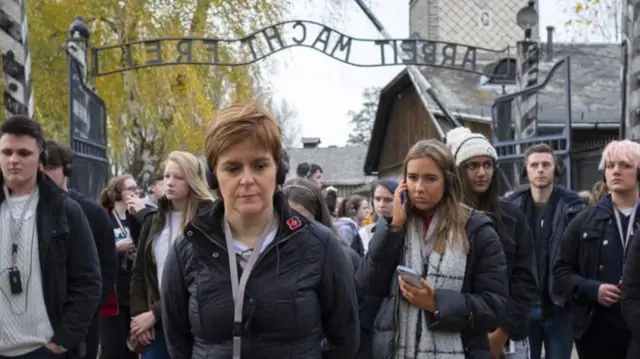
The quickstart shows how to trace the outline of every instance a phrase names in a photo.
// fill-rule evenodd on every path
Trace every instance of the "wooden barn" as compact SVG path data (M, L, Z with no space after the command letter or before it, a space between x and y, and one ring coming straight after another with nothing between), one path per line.
M602 176L596 169L603 144L618 137L620 110L620 82L619 77L620 55L619 46L615 44L567 44L555 43L552 48L541 44L544 53L540 62L540 81L546 77L546 73L559 58L571 55L572 142L573 189L587 189ZM387 177L401 177L404 158L410 147L419 140L439 137L433 122L439 120L430 118L405 69L382 89L370 144L367 151L364 167L365 175L376 175L380 178ZM464 126L491 139L491 109L495 98L505 92L505 86L485 85L479 75L451 70L429 68L424 70L424 74L449 111L460 119ZM543 134L554 134L561 130L567 112L564 99L564 79L558 75L538 97L538 133ZM437 117L442 116L434 104L429 104L430 112Z

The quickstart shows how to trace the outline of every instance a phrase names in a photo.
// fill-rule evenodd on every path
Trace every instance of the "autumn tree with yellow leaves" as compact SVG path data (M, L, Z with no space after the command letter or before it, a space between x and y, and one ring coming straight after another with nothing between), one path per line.
M589 38L588 34L593 34L601 41L616 43L621 41L622 37L623 25L622 21L623 13L623 4L624 0L567 0L569 5L569 19L565 22L565 26L573 30L581 38Z
M36 119L43 124L49 137L68 142L67 56L64 49L68 29L75 16L83 16L92 32L90 42L91 46L102 46L156 38L183 37L239 38L282 19L290 3L286 0L223 1L219 0L177 0L161 1L149 0L129 1L103 0L45 0L28 2L29 30L29 43L32 54L33 85L36 96ZM125 72L92 79L99 94L107 104L110 153L113 166L120 173L131 173L140 181L157 170L169 151L179 149L201 154L203 146L203 131L219 107L231 102L252 101L254 90L262 85L260 81L264 67L252 65L231 67L215 66L163 66ZM101 62L123 62L123 51L117 50L108 52ZM220 56L227 60L232 60L243 54L221 51Z

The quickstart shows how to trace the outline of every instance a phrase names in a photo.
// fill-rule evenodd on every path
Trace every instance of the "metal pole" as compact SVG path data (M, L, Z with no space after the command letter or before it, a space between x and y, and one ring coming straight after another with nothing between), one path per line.
M22 114L33 118L34 110L34 104L31 75L31 57L28 48L28 29L25 5L25 0L1 0L0 5L0 52L2 56L4 73L4 104L6 117L18 114Z
M69 56L75 60L82 76L82 80L85 84L87 80L87 49L90 32L82 17L78 16L70 26L68 34L69 38L67 42L67 52Z
M628 57L629 48L627 39L623 39L621 46L622 46L622 59L623 61L621 71L621 104L619 137L620 141L626 138L626 129L627 107L627 86L628 62L629 58Z
M567 153L565 161L566 185L566 189L572 189L572 150L572 102L571 79L571 58L567 56L565 64L565 84L566 88L565 97L567 113L567 126L565 130L567 133L567 145L566 143Z
M76 108L84 113L77 116L87 120L86 109L85 104L74 104L75 97L74 92L77 87L77 82L86 83L87 78L86 51L90 33L88 28L81 17L77 17L70 26L68 34L68 40L66 46L68 57L68 93L69 129L69 139L72 140L76 129L74 125L74 109Z
M424 94L428 94L436 104L452 127L462 127L461 122L451 114L437 95L429 82L425 77L418 69L415 65L406 65L408 73L419 94L422 99L428 113L428 109ZM380 33L388 40L393 39L387 31L375 15L362 0L354 0ZM439 133L442 138L446 135L443 129L437 128Z
M640 0L625 0L623 3L623 23L624 38L627 42L628 50L625 55L628 66L626 76L626 94L624 103L625 117L621 120L626 121L626 125L624 129L626 138L631 140L640 141L640 84L637 79L640 74L640 67L634 65L640 61L640 12L635 10Z
M76 159L78 149L74 140L77 136L78 128L82 129L78 132L85 132L89 125L89 111L86 97L78 93L78 89L83 87L87 80L87 68L86 63L87 57L86 53L90 32L82 17L76 17L69 28L66 49L68 57L68 103L69 125L69 138L70 146L74 154L74 160ZM83 186L81 182L83 177L74 172L69 179L69 184L70 188L83 189L87 195L86 191L90 191L91 186ZM78 121L83 121L86 127L79 125Z

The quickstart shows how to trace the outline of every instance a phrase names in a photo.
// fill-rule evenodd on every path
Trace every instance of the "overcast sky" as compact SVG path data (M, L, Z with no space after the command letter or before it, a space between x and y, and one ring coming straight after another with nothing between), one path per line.
M269 77L273 85L273 92L276 97L284 98L296 108L301 131L299 137L320 137L322 141L321 146L335 145L344 146L351 128L347 114L348 110L358 110L362 102L361 92L367 87L376 86L383 87L404 68L400 66L371 68L359 68L342 63L311 49L303 48L294 48L281 52L272 58L277 67L277 72ZM287 19L294 20L314 20L320 22L330 23L333 28L349 36L365 38L382 38L354 1L344 0L343 11L344 16L336 22L331 22L319 7L326 0L308 0L302 1ZM409 28L409 19L408 0L370 0L372 9L389 32L395 37L403 38L408 36ZM569 32L563 28L568 16L558 9L558 0L540 0L540 28L544 30L549 24L556 27L555 40L560 41L570 38ZM352 47L352 60L364 59L368 56L379 58L379 49L373 46L367 47ZM308 36L315 36L319 30L308 29Z

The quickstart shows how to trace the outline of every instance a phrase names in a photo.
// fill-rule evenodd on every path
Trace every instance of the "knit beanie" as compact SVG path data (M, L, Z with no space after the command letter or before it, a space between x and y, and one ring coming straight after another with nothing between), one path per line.
M386 178L388 179L381 179L377 181L376 180L373 184L372 190L375 191L375 189L379 186L380 186L386 189L393 195L395 192L399 184L396 180L391 178Z
M446 136L446 144L450 149L455 158L455 161L457 166L474 157L479 156L487 156L496 161L499 159L495 149L484 135L477 133L473 133L467 128L463 127L459 127L449 131Z

